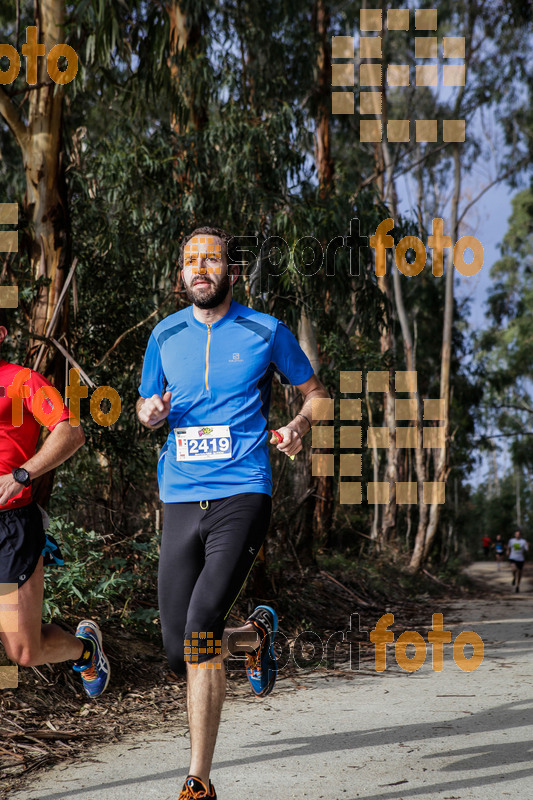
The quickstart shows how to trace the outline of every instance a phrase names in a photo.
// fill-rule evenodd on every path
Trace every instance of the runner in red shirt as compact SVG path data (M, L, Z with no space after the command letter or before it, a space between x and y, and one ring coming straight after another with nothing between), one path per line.
M31 484L33 480L60 465L78 450L86 439L79 422L70 414L57 390L40 373L0 359L0 639L10 659L23 667L73 660L75 670L80 672L86 693L93 698L103 692L109 680L109 665L102 649L101 634L97 625L89 619L79 623L75 636L52 624L42 624L42 611L44 580L43 555L47 542L41 510L32 499ZM7 317L4 310L0 309L0 347L7 335ZM51 431L41 448L36 452L41 424Z

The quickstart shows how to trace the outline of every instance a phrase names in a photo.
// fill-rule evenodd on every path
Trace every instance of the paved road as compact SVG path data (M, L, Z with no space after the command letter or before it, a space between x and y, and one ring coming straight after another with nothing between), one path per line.
M451 646L446 647L443 672L433 672L429 647L426 662L416 673L403 672L395 663L393 646L387 646L387 671L377 674L370 664L355 673L304 676L299 683L282 677L275 693L264 701L235 700L226 705L215 757L213 777L219 800L248 800L252 798L334 800L497 800L530 800L533 796L533 652L533 581L524 580L522 594L511 594L510 572L506 564L499 576L493 563L477 563L470 572L489 581L486 599L456 603L444 615L445 628L452 629L452 641L461 630L475 630L484 640L485 654L483 664L473 672L460 671L452 659ZM40 776L23 791L10 794L9 800L176 800L187 768L189 742L187 736L152 732L92 751L86 762L57 767ZM372 628L376 620L361 620L364 625ZM462 622L448 626L447 618Z

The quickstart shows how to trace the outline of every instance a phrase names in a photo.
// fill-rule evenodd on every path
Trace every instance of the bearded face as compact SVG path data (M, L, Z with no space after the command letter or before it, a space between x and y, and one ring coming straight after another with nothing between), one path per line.
M217 237L205 235L199 235L188 241L184 249L183 280L188 300L201 309L212 309L223 303L231 289L231 284L228 269L225 243Z

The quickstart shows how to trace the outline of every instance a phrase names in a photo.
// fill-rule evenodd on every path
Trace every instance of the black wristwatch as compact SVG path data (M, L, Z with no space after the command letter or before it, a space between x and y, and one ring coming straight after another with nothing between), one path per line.
M15 480L21 484L25 487L29 487L31 485L31 481L30 476L27 470L21 467L12 469L12 474Z

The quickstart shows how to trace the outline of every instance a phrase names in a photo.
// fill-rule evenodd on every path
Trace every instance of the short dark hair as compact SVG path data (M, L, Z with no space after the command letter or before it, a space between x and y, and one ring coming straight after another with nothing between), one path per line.
M4 308L0 308L0 326L4 327L8 330L9 330L8 319L6 311Z
M179 269L183 269L184 250L187 243L196 236L201 235L207 235L219 238L225 242L228 264L236 263L237 259L237 242L235 236L220 228L205 226L197 228L191 233L184 237L180 245L178 264Z

